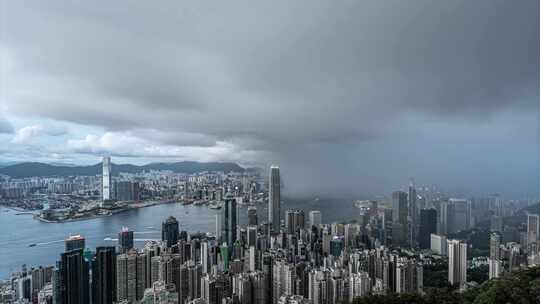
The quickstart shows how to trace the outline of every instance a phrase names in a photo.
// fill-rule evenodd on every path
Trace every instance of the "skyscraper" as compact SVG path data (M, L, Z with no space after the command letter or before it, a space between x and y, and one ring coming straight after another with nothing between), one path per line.
M114 197L116 201L122 201L131 202L139 200L139 183L135 182L127 181L119 181L114 183Z
M133 303L137 300L139 300L143 297L146 284L146 269L145 264L146 256L143 254L139 254L133 250L127 253L118 255L116 259L116 271L117 301L120 302L126 299L129 303Z
M460 199L450 199L447 206L447 233L456 233L456 232L468 229L470 225L470 203L468 200Z
M443 235L431 234L431 241L430 243L431 247L431 251L432 251L437 254L442 255L447 255L447 250L448 248L446 236Z
M417 197L416 190L413 179L412 178L409 186L408 201L408 206L409 228L409 246L414 249L417 245L418 223Z
M202 273L205 274L208 272L209 266L209 249L208 245L209 245L207 241L203 241L202 243L201 241L200 251L200 255L202 267Z
M304 212L301 210L287 210L285 213L285 224L287 233L292 234L293 234L300 230L304 228L305 224L305 219Z
M496 278L500 276L502 271L501 248L500 250L501 239L501 235L497 232L492 232L490 235L490 256L488 260L489 268L489 279Z
M458 285L460 286L466 283L467 277L467 244L459 240L448 240L448 281L453 285Z
M539 239L540 233L540 215L536 214L528 214L527 217L527 249L530 251L536 249L537 251L538 247L537 244Z
M61 295L60 298L62 304L89 304L89 275L88 266L84 258L84 254L83 249L75 249L61 254L61 258L59 264L59 274L60 278L59 287Z
M407 193L402 191L395 191L392 195L392 205L393 209L392 214L393 221L392 234L392 241L394 245L398 245L403 246L409 244L407 237L408 235L408 204Z
M247 210L248 216L248 225L256 225L258 224L257 213L257 208L254 206L249 206Z
M320 211L318 210L313 210L309 212L309 217L310 225L313 226L318 226L322 224L322 215Z
M129 250L133 248L133 241L134 237L133 235L133 231L131 231L126 227L122 227L121 231L118 234L118 245L121 253L125 253Z
M111 304L116 301L116 255L115 248L111 246L112 247L97 247L95 258L92 265L92 293L93 291L92 303L97 304Z
M221 230L222 235L221 236L221 242L225 242L231 248L237 238L237 216L236 199L230 194L226 194L225 201L222 212L222 216L223 218L221 222L223 226Z
M102 166L102 205L111 200L112 199L111 192L111 183L112 185L111 178L112 171L111 158L109 157L103 157Z
M437 229L437 215L435 209L421 209L420 212L420 222L418 238L419 242L419 247L422 249L429 249L431 240L431 234L435 234Z
M177 219L172 216L171 216L165 220L162 224L162 241L164 241L165 242L167 247L170 247L174 245L178 242L179 232L179 225Z
M501 236L500 234L496 232L492 232L490 235L490 259L495 260L501 259L500 258L500 252Z
M65 250L66 252L79 249L83 249L84 251L85 245L85 239L83 236L79 235L73 235L71 236L65 240Z
M281 201L280 190L280 171L278 166L271 166L270 169L269 187L268 210L268 219L271 226L271 230L274 232L279 232L280 228L280 205Z

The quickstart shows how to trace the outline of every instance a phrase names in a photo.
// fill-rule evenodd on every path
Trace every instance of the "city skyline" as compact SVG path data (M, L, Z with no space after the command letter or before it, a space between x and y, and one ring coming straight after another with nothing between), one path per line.
M0 1L0 232L0 304L411 304L536 303L540 294L540 0L466 0L366 0L182 1L63 1Z
M373 296L398 296L402 294L414 294L419 297L451 290L465 292L493 279L505 279L520 271L535 269L540 265L539 222L540 202L528 201L513 202L496 196L475 198L453 198L409 182L408 191L393 191L390 199L358 200L351 204L355 211L336 221L322 221L338 206L321 203L322 210L315 209L319 197L303 203L296 209L281 197L282 180L279 167L272 165L265 178L254 172L202 172L190 174L159 171L113 175L110 157L104 157L101 175L66 177L75 183L66 184L61 178L4 179L0 184L2 209L29 210L33 220L48 225L95 219L145 207L151 208L167 205L180 205L187 216L180 220L175 217L179 212L168 213L162 220L160 231L144 222L144 231L134 231L124 224L116 231L117 239L105 238L94 247L88 244L84 233L94 230L88 224L77 234L71 234L62 241L66 247L56 253L56 264L22 264L21 271L11 272L9 281L0 281L0 298L8 303L23 304L31 300L43 304L125 303L142 304L219 304L223 298L227 304L272 304L303 303L307 304L352 303ZM184 224L190 212L210 211L206 218L214 221L215 230L197 231ZM38 198L52 204L46 208L20 202L34 202ZM58 194L69 194L70 202L67 208L59 198ZM39 244L31 243L23 250L32 250ZM111 195L105 205L103 199L105 191ZM521 213L520 223L513 217ZM20 188L6 188L15 185Z
M446 186L453 192L470 192L538 195L540 160L539 76L540 56L538 2L533 0L516 3L484 1L418 2L412 3L368 1L331 4L321 1L248 5L167 2L164 10L142 4L101 6L85 3L57 5L2 3L3 23L0 41L2 68L0 87L0 141L7 143L0 150L0 162L27 161L85 164L96 163L95 158L108 153L120 162L142 163L181 160L237 162L246 166L279 164L286 168L288 189L297 193L381 192L412 176Z

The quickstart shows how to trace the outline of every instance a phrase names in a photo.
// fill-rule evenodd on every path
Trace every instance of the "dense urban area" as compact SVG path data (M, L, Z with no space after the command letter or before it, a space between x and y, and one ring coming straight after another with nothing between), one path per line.
M0 297L2 303L232 303L391 303L428 302L445 295L449 303L472 302L497 282L530 276L538 278L540 217L540 205L533 200L505 200L497 195L469 198L453 198L431 186L416 186L412 179L406 191L394 191L389 199L354 201L358 215L351 221L328 223L324 221L324 210L282 210L280 169L274 165L264 175L260 171L179 173L157 170L134 173L114 172L110 157L103 157L101 174L94 176L49 176L18 178L1 176L1 205L19 212L33 212L35 220L51 223L89 219L156 204L193 204L218 210L215 231L200 232L180 231L177 219L172 216L163 219L160 240L148 240L141 249L134 247L134 232L127 227L118 232L118 246L86 247L84 234L66 235L64 252L59 255L57 265L21 265L21 270L2 283ZM247 213L248 225L239 225L240 210ZM267 221L261 221L261 206L267 206Z

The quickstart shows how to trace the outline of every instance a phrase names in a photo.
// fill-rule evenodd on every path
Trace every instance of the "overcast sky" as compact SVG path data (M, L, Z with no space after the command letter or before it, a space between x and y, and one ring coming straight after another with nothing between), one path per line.
M465 194L501 193L507 196L540 195L540 1L345 1L144 1L26 1L0 1L0 161L35 161L94 164L105 154L111 154L115 163L136 163L184 160L213 161L234 161L246 166L279 164L289 192L326 193L385 194L406 184L410 176L422 184L437 184L446 189Z

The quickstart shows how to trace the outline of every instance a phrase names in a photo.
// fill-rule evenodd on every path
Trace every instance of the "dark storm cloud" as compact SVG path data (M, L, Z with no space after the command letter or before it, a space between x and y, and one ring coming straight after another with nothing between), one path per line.
M164 133L153 139L161 142L207 146L220 140L234 143L245 149L271 152L275 160L292 167L311 166L312 176L329 174L329 180L340 174L354 180L359 175L346 171L350 167L334 160L365 161L366 155L351 155L357 144L414 133L420 125L408 117L471 124L488 123L497 115L507 111L536 113L540 108L540 1L269 1L262 3L247 1L172 1L158 5L148 2L113 2L100 6L90 2L49 3L3 2L1 47L6 49L18 74L44 77L31 85L40 93L56 88L47 94L18 94L15 90L6 93L9 111L21 115L31 114L99 126L118 131L146 128ZM314 180L313 184L335 186L339 181Z

